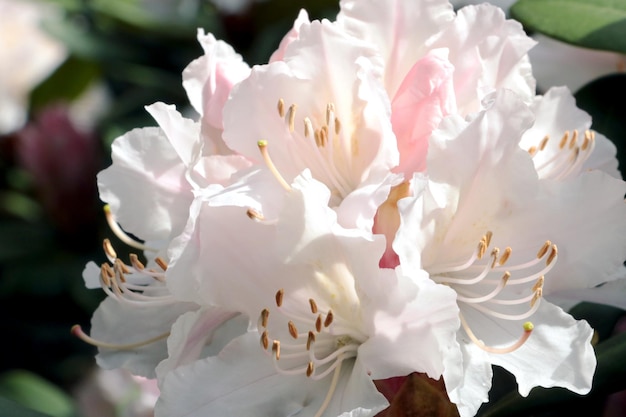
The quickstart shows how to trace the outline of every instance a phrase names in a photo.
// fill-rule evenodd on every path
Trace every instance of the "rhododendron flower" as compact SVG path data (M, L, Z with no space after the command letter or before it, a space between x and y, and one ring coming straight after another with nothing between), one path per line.
M416 176L411 185L414 195L399 201L401 224L393 246L404 269L422 269L428 272L432 280L456 290L462 326L457 335L464 356L462 370L449 366L443 376L451 399L458 405L461 415L473 415L482 401L486 401L491 378L490 363L499 365L515 374L521 395L527 395L533 386L562 386L579 393L589 392L595 365L595 357L590 342L593 330L583 321L578 322L558 308L542 299L542 295L563 289L592 286L605 280L620 267L626 247L623 196L626 189L624 182L597 170L581 173L560 181L539 178L531 156L518 145L524 133L533 123L533 112L512 93L503 90L493 98L487 109L467 121L454 116L444 120L431 139L428 157L428 177Z
M197 415L284 416L297 414L305 416L360 415L374 415L388 405L386 399L377 392L372 380L407 374L416 370L437 379L444 370L444 358L452 354L456 344L453 335L459 325L454 292L419 275L408 277L400 270L378 269L378 261L385 245L383 240L354 229L343 229L337 224L336 213L327 207L331 194L327 188L315 181L306 173L297 177L285 200L282 214L277 222L257 222L240 213L241 220L250 223L234 226L264 258L262 262L215 265L216 269L229 274L229 279L214 283L217 296L234 304L248 316L258 320L257 328L235 339L217 355L180 367L166 375L161 384L162 393L156 411L162 415Z

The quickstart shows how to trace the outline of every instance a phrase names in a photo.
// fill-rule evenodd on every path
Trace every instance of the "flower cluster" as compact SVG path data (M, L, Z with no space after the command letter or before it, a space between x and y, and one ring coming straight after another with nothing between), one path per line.
M183 71L183 84L200 119L186 119L173 107L159 102L147 107L159 126L132 130L113 142L111 166L98 175L98 186L113 230L146 257L121 260L107 240L103 246L110 263L87 266L83 275L89 287L101 287L109 296L95 312L89 337L77 326L74 333L99 347L98 363L105 368L125 368L140 376L158 379L161 392L156 408L156 416L374 416L390 404L377 388L388 379L419 373L443 380L448 397L463 416L472 416L487 398L494 363L515 374L522 396L535 386L560 386L581 394L589 391L596 361L591 343L593 330L543 298L553 292L593 286L608 280L622 264L626 247L626 185L619 177L613 144L590 129L590 117L577 108L567 88L554 88L537 97L527 52L534 44L518 24L493 5L467 6L455 13L447 0L342 0L336 21L311 21L303 10L267 64L250 68L228 45L201 31L197 35L205 53ZM146 241L140 244L127 236L117 225Z

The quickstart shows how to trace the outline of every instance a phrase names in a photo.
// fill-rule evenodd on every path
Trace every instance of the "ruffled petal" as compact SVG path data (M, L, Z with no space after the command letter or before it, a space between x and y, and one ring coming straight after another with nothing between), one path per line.
M270 56L269 62L281 61L284 60L285 53L287 48L292 42L298 38L299 34L300 27L304 24L310 24L309 16L306 10L301 9L295 21L291 30L285 35L281 41L277 50Z

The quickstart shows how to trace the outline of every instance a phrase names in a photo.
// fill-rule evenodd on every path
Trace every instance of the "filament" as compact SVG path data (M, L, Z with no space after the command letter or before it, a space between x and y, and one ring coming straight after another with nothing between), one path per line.
M88 344L101 348L116 350L131 350L145 346L167 338L170 334L169 331L155 337L139 342L127 344L117 344L100 341L95 339L84 333L80 325L76 324L71 329L72 334Z

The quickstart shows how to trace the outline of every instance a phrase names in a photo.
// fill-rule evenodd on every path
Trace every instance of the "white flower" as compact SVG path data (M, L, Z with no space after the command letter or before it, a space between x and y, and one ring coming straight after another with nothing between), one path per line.
M488 109L465 121L458 117L447 118L432 136L428 156L428 177L416 177L412 183L414 196L399 201L402 222L393 246L403 268L425 269L434 281L456 290L463 325L457 336L464 356L463 369L448 367L444 377L451 400L457 404L462 415L473 415L482 401L486 401L491 378L490 364L500 365L515 375L522 395L527 395L533 386L562 386L579 393L589 392L596 359L590 344L592 329L584 322L578 322L558 308L543 300L542 295L563 289L592 286L605 280L620 267L626 247L623 196L626 189L624 182L599 171L584 172L560 181L539 179L531 156L517 145L523 134L533 123L532 111L510 92L502 91L488 104ZM530 325L521 325L527 320L535 325L531 336Z
M404 375L417 370L437 379L444 370L443 359L454 354L454 333L459 326L454 292L419 275L409 279L401 270L379 269L378 262L385 245L381 238L373 238L355 229L343 229L337 224L336 214L327 206L330 194L327 188L311 179L306 171L304 176L297 178L286 198L282 214L277 222L257 222L240 213L240 220L230 219L232 231L248 241L242 261L234 262L220 252L211 259L215 275L229 278L215 280L212 290L214 298L227 301L259 323L257 328L235 339L218 354L177 369L167 374L161 384L162 393L157 406L158 415L190 415L287 416L296 414L304 416L373 415L387 406L387 401L376 389L372 380ZM231 245L229 253L244 249Z
M39 2L22 0L1 0L0 5L0 134L9 133L21 127L26 120L28 101L28 97L32 89L48 75L62 62L66 55L66 51L62 44L53 39L42 30L40 25L45 15L53 16L55 12L51 5L45 5Z

